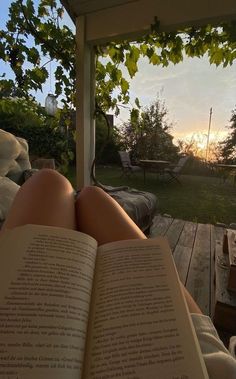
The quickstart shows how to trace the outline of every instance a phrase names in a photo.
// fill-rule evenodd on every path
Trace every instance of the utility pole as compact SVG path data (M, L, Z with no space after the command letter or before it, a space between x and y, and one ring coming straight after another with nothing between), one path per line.
M206 153L206 158L205 158L207 162L208 156L208 152L209 142L210 132L211 124L212 110L212 106L210 109L209 122L208 133L207 138Z

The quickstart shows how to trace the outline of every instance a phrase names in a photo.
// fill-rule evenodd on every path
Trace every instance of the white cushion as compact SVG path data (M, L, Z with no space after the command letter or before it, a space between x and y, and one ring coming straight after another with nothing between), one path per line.
M28 149L28 145L26 140L22 138L17 138L12 134L0 129L0 176L9 176L13 180L17 182L20 178L23 171L31 168L29 160Z
M16 194L20 187L20 186L15 183L10 179L6 177L1 177L0 175L0 220L5 220L5 219L13 201Z
M17 140L15 136L1 129L0 130L0 147L1 145L0 154L0 158L4 158L7 157L10 159L15 159L20 153L21 149L21 145L19 141Z

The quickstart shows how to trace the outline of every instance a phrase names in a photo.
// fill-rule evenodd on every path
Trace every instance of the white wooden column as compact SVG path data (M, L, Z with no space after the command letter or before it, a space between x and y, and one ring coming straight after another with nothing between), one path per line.
M91 184L90 173L92 164L95 154L95 121L94 117L95 97L95 58L93 46L86 42L86 16L81 16L77 18L76 25L76 171L77 189L80 189L85 186Z

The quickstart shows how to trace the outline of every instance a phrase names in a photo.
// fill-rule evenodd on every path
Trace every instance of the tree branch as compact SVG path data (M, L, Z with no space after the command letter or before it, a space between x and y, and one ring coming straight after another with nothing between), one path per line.
M32 35L38 39L42 45L45 45L49 51L53 51L58 57L63 56L63 52L62 50L58 50L48 41L43 38L42 38L40 34L28 18L25 12L24 7L22 0L20 0L20 4L22 12L23 15L27 25ZM68 63L72 70L74 68L72 64L68 61Z

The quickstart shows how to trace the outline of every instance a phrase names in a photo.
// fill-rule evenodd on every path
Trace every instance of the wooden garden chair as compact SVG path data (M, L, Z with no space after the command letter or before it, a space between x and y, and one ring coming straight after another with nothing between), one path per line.
M164 174L165 174L169 175L169 179L168 181L176 180L180 185L181 183L179 177L182 173L184 167L189 158L189 156L184 156L180 158L177 164L171 167L171 166L169 167L164 170Z
M125 151L119 151L120 158L121 160L123 175L129 176L131 174L142 170L141 166L133 165L132 164L130 160L129 153Z

